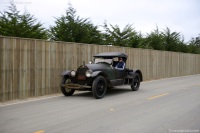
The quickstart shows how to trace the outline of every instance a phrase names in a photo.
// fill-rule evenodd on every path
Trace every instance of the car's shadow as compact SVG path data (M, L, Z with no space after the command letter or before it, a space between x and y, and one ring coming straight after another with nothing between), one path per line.
M131 88L126 87L128 88L122 87L114 87L116 88L108 89L105 95L107 97L108 96L109 97L119 95L121 95L125 93L130 93L131 92ZM94 98L92 92L90 91L78 91L71 97L79 97L90 98Z

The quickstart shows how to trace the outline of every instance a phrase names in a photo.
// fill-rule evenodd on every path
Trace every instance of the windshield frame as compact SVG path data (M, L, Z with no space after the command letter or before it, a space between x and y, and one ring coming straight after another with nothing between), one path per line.
M113 63L113 59L112 58L108 58L96 57L95 59L94 57L94 62L95 64L102 63L106 63L110 65L114 64Z

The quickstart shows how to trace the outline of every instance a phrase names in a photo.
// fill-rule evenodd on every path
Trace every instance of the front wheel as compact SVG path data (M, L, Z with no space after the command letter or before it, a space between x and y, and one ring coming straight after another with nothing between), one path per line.
M132 91L137 91L139 89L140 85L140 76L136 73L131 86Z
M71 83L71 80L69 78L65 77L64 76L61 82L61 91L65 96L69 96L74 95L72 94L76 91L73 89L72 89L64 87L65 84L67 84Z
M103 76L99 76L95 78L92 85L92 91L93 95L96 99L100 99L103 98L106 92L107 88L107 84L105 78Z

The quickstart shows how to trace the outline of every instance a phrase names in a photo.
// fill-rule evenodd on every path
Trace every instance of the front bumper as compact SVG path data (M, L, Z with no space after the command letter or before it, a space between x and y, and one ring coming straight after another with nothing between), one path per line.
M61 84L63 85L59 85L62 87L72 89L88 89L92 87L90 86L85 85L73 84Z

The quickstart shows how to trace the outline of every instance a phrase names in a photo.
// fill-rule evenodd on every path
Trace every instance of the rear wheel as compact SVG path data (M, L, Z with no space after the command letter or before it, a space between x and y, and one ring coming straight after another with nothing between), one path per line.
M140 76L136 73L131 86L132 91L137 91L139 89L140 85Z
M69 78L65 77L64 76L61 82L61 91L65 96L69 96L74 95L72 94L76 91L73 89L72 89L64 87L66 83L67 84L71 83L71 80Z
M92 91L93 95L96 99L100 99L103 98L106 92L107 88L107 84L105 78L103 76L99 76L95 78L92 85Z

